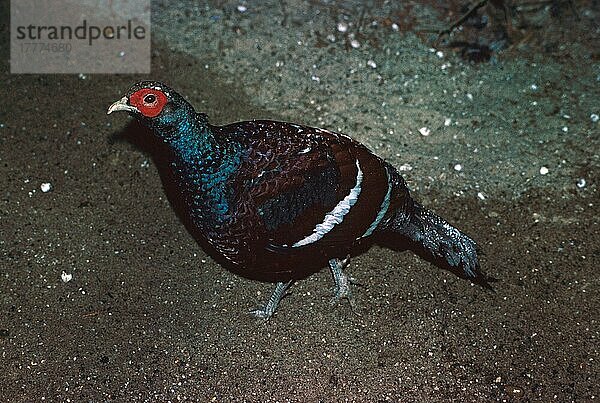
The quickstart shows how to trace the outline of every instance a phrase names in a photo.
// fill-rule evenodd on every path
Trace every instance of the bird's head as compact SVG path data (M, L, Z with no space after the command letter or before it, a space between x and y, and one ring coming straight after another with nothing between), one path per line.
M182 125L189 123L195 114L193 107L179 94L161 82L153 81L141 81L132 86L124 96L109 107L107 114L118 111L126 111L146 126L152 129L159 135L165 134Z

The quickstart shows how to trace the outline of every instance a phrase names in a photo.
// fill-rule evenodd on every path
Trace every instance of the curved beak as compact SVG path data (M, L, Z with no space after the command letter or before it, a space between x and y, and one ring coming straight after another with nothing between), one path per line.
M128 100L127 97L124 97L110 105L109 109L108 107L107 115L117 111L138 112L140 111L136 108L132 106L127 104Z

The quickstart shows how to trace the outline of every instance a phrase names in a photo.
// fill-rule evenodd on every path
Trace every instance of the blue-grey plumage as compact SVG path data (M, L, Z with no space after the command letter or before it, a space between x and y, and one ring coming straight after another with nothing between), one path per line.
M359 246L372 242L375 237L399 236L421 248L450 268L460 270L463 276L485 283L485 278L480 274L475 242L441 218L412 200L403 179L395 168L378 157L363 145L340 133L290 123L270 121L247 121L224 126L210 125L205 114L200 114L179 94L160 82L144 81L134 85L122 99L111 105L108 112L126 111L150 129L169 146L175 156L172 165L178 182L186 198L188 211L194 225L218 254L227 260L231 269L248 277L278 283L273 295L264 307L253 312L259 317L270 317L292 283L329 265L335 280L337 297L349 297L348 279L342 270L348 263L348 258Z

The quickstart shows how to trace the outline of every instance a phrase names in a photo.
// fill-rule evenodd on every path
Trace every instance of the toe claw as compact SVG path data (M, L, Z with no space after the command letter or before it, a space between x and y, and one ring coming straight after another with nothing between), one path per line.
M270 313L263 307L264 308L260 308L254 309L249 311L249 314L253 315L255 318L267 320L271 318L273 314L272 312Z
M349 301L353 300L352 299L352 295L349 287L341 288L337 288L337 286L335 290L334 288L334 294L330 301L331 305L335 305L335 304L339 303L339 301L343 299L347 299Z

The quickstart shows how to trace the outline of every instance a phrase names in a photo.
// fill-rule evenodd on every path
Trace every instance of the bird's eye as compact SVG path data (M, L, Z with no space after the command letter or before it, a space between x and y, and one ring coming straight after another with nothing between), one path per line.
M157 88L142 88L129 95L129 104L136 109L142 115L146 117L151 118L158 116L162 112L164 107L169 101L166 94L161 90Z
M156 100L156 96L153 94L149 94L145 96L143 100L144 100L144 103L149 104L151 104L155 102Z

